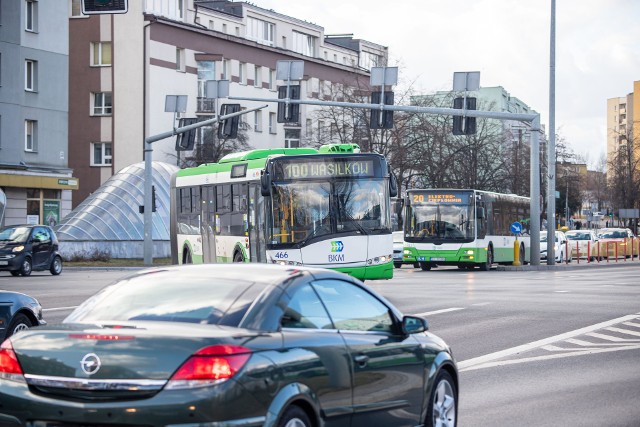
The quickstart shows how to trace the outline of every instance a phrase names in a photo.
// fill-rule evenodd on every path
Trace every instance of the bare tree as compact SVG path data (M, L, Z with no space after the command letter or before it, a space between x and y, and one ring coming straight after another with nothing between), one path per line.
M608 171L607 175L609 187L609 192L614 210L625 209L635 209L640 208L640 141L633 137L632 126L628 126L626 133L619 133L616 135L619 143L618 148L611 156L608 163ZM634 228L637 227L637 218L635 218L636 222Z

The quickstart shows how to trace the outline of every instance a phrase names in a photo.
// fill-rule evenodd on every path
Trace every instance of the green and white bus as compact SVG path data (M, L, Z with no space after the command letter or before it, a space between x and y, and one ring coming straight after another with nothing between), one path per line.
M530 261L529 219L530 215L530 198L520 196L468 189L415 189L407 191L405 202L404 245L403 262L417 262L424 271L440 265L449 265L472 269L477 266L482 270L488 270L493 263L510 264L514 262L514 244L517 237L519 244L519 261L523 264ZM518 221L522 226L522 231L517 235L511 232L511 225Z
M226 155L217 163L179 170L171 180L171 248L173 264L231 262L259 262L322 267L344 272L360 279L390 279L393 273L390 197L397 195L397 184L384 157L373 153L360 153L356 144L334 144L315 148L260 149Z

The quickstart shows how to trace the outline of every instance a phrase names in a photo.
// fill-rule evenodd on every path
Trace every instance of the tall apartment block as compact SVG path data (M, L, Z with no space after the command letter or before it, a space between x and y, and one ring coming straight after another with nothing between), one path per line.
M44 223L54 225L71 210L72 193L79 187L79 180L73 176L69 167L68 132L68 87L69 77L68 33L69 11L67 5L58 0L6 0L0 2L0 225L11 225L27 223Z
M607 100L607 161L610 162L615 154L620 148L625 146L629 141L633 141L635 149L635 156L640 155L640 151L637 146L640 145L640 81L633 81L633 91L622 97L611 98Z
M388 54L386 47L347 35L326 35L323 27L242 1L146 0L129 0L127 14L86 16L81 13L81 0L69 0L71 13L69 24L69 164L82 184L72 200L75 207L110 177L123 168L144 160L144 138L172 130L180 117L212 118L223 102L240 103L245 110L265 104L257 101L213 100L205 90L208 80L229 80L230 95L235 97L277 99L277 86L285 83L276 79L276 61L304 61L304 75L300 85L301 99L328 99L340 85L354 85L356 81L369 81L370 67L386 65ZM253 148L293 147L305 142L317 124L312 121L312 114L318 107L301 105L298 123L277 123L277 103L269 103L267 107L242 116L248 145ZM153 159L177 165L179 153L175 151L175 137L153 143ZM186 112L177 115L165 111L166 95L187 95Z

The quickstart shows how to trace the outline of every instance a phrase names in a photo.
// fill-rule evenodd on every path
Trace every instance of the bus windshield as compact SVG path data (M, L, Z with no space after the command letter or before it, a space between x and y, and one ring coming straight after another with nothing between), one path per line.
M273 183L271 206L267 223L268 225L269 241L271 245L301 246L317 238L325 239L337 234L381 234L390 232L388 187L384 179L376 179L366 180L346 180L281 182Z
M408 206L407 215L406 233L405 237L407 241L435 241L439 240L456 241L462 241L473 240L475 236L473 216L473 205L466 203L451 203L441 204L433 203L415 204Z

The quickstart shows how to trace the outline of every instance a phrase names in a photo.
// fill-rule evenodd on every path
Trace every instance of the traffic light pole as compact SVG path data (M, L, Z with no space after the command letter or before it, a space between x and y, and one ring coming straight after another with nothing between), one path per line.
M157 141L205 126L221 122L230 118L262 109L267 107L267 104L257 107L238 112L228 114L179 128L175 128L170 131L165 132L144 138L145 169L144 172L144 210L143 214L144 230L144 241L143 246L144 266L151 266L153 263L153 242L152 233L153 227L152 218L153 190L152 155L153 151L152 144Z

